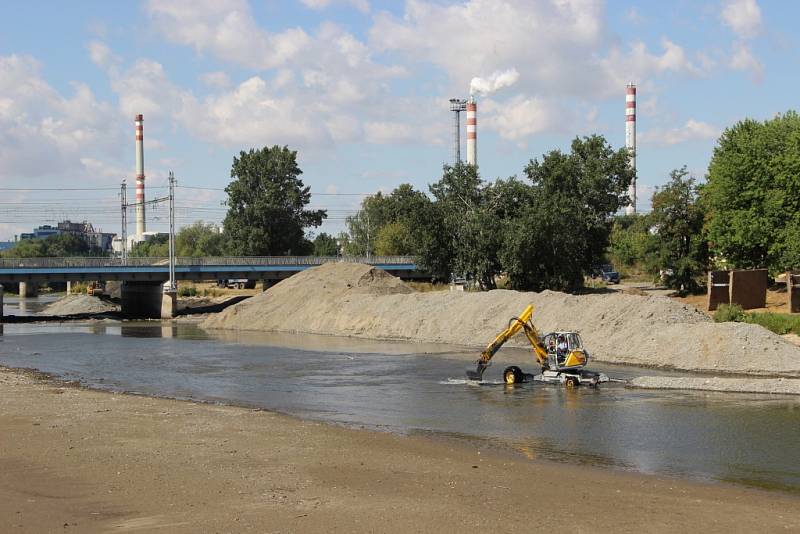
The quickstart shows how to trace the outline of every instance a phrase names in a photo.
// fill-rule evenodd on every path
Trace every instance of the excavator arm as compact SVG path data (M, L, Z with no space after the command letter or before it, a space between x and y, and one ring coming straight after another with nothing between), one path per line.
M495 338L483 351L477 361L477 366L475 371L467 370L467 377L472 380L481 380L484 373L492 358L507 341L517 334L520 330L524 330L526 336L531 344L538 362L543 366L547 359L547 351L541 346L538 333L531 321L532 314L534 309L533 305L528 305L519 316L511 319L507 328L498 334Z

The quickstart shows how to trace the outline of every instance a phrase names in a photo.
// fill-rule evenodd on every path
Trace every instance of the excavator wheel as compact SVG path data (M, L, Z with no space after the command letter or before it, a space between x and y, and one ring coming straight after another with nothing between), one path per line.
M565 386L568 388L577 388L579 385L579 381L577 377L568 376L565 380Z
M504 382L508 384L520 383L524 381L524 374L520 368L516 366L510 366L505 369L503 374Z

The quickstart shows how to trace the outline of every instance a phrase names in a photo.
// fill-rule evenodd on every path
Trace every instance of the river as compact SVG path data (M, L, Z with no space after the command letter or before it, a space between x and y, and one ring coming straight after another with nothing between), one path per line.
M501 365L488 370L489 384L465 384L464 371L475 354L456 347L308 336L206 332L191 324L102 321L85 323L5 324L0 339L0 365L33 368L95 388L263 408L310 419L409 434L428 434L515 451L528 457L601 466L672 476L721 481L800 493L800 399L784 396L637 390L618 384L574 390L543 384L506 385L499 383ZM36 313L50 297L22 301L7 297L6 313ZM654 372L650 370L598 364L591 367L621 379ZM519 363L530 369L529 356L519 350Z

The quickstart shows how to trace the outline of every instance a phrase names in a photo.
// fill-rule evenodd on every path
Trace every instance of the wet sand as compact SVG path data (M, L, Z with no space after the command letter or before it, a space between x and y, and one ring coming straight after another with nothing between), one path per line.
M307 422L270 412L85 390L19 372L0 370L0 532L154 532L484 532L490 529L506 532L555 531L673 532L677 530L717 532L800 530L800 496L715 484L709 484L525 459L482 447L440 439L401 436Z

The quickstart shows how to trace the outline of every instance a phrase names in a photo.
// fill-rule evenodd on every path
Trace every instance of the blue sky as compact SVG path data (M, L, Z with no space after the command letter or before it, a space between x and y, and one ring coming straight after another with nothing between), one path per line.
M653 188L665 182L671 169L685 165L702 179L719 132L745 117L765 119L795 107L799 47L792 27L800 9L794 2L745 0L649 2L582 0L496 1L250 0L113 2L3 2L0 24L0 189L0 239L58 219L88 220L108 231L119 230L118 185L124 177L132 185L134 160L133 115L144 113L148 197L163 196L166 174L173 169L181 185L211 189L178 189L179 223L223 218L220 189L228 183L232 158L240 150L280 143L298 150L304 181L312 187L313 205L330 209L330 219L321 230L337 233L364 193L389 190L406 181L425 191L451 157L449 97L468 97L471 80L506 73L509 84L478 96L478 163L484 180L520 175L527 162L554 148L566 148L574 136L600 132L617 148L624 142L624 89L629 80L638 85L638 164L640 209L647 211ZM19 189L69 187L109 188L95 191L24 191ZM164 229L166 215L154 210L148 229Z

